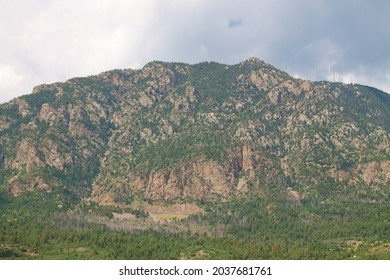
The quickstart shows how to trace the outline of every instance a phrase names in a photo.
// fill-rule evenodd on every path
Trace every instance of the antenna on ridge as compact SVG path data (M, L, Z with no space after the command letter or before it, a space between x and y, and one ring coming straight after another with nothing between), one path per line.
M336 82L336 76L335 67L333 64L333 82Z
M331 82L336 82L335 67L333 64L330 68L331 80Z

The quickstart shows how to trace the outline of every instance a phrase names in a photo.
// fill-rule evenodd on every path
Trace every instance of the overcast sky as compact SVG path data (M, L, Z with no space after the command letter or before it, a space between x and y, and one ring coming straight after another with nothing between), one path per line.
M255 56L297 77L314 80L331 80L330 68L334 66L337 81L367 84L390 92L390 1L385 0L201 0L0 0L0 104L19 95L30 93L34 85L66 80L72 77L90 75L117 68L141 68L148 62L154 60L188 62L215 61L228 64L235 64L251 56Z

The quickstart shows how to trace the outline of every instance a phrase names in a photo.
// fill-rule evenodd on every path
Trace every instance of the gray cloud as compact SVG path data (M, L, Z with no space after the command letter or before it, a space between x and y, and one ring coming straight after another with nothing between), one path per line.
M337 79L341 81L368 84L390 92L390 16L390 1L344 0L299 0L295 1L281 0L218 0L214 1L200 0L171 0L163 1L153 0L117 1L101 0L39 0L35 1L21 0L0 0L0 36L2 40L0 47L0 102L5 102L16 96L29 93L34 85L64 80L76 76L84 76L115 68L140 68L150 60L179 61L194 63L209 60L230 64L239 62L250 56L256 56L298 77L316 80L330 80L330 67L335 66Z

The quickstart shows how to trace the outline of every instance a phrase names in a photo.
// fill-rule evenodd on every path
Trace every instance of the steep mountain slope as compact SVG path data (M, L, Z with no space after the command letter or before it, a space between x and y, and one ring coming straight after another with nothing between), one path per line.
M235 65L225 65L209 62L192 65L177 63L150 62L142 70L115 70L84 78L75 78L65 82L35 87L31 95L23 96L0 106L0 185L5 192L14 196L37 190L57 193L59 201L89 198L102 205L123 205L135 194L151 200L171 200L226 201L233 197L266 197L273 192L298 202L302 199L323 199L342 196L367 201L387 200L390 188L390 95L367 86L324 82L313 82L296 79L254 57Z

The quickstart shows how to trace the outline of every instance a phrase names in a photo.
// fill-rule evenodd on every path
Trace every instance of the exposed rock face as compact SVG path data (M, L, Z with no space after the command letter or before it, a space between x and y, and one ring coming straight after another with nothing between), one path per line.
M146 185L145 192L146 196L155 199L170 199L180 197L192 197L202 199L210 199L214 194L222 197L226 197L230 191L229 184L226 182L229 176L222 166L214 162L195 161L176 168L166 173L157 172L150 175Z
M18 105L18 109L19 113L22 117L25 117L31 114L28 103L25 100L21 99L14 99L14 102Z
M129 175L129 179L124 182L121 188L131 192L133 190L144 193L146 198L158 200L166 200L184 197L189 197L208 200L218 197L227 198L234 191L235 181L233 171L227 169L216 162L200 159L175 166L171 170L151 172L146 178L139 177L133 174ZM101 195L100 185L98 182L94 189L94 196L97 201L101 200L101 196L105 197L105 190Z
M390 160L386 160L388 161L378 162L373 162L365 164L360 164L357 169L357 172L365 183L379 183L385 182L390 180Z
M145 177L140 177L133 173L128 173L126 178L119 183L115 181L115 185L123 196L129 195L133 192L139 192L144 194L145 198L157 200L168 200L189 197L201 200L210 200L219 199L226 200L233 196L245 195L249 190L249 186L255 183L256 172L267 172L267 167L270 171L274 168L273 163L252 150L247 144L237 149L229 150L228 159L222 163L204 158L200 158L178 164L167 170L156 171L152 171ZM106 204L113 205L114 197L107 198L112 182L100 178L103 180L96 180L93 189L93 200Z
M49 139L45 139L42 144L42 149L41 149L45 157L45 163L48 165L60 170L63 170L66 164L71 165L72 163L72 159L70 155L69 154L61 153L57 143Z
M387 94L365 86L323 82L313 82L296 79L256 58L251 58L236 65L224 65L208 62L192 65L177 63L150 62L141 70L115 70L84 78L75 78L66 82L34 87L32 95L21 97L0 106L0 181L8 192L15 196L37 189L48 192L61 185L79 196L90 196L96 202L107 205L114 205L133 194L139 194L146 198L156 200L177 200L189 198L201 200L226 200L236 196L266 196L270 190L298 203L305 197L330 185L342 191L387 195L390 182L390 99Z
M24 140L20 145L17 151L15 159L12 163L11 167L15 169L21 170L25 167L26 171L29 172L36 166L41 167L45 166L43 162L39 157L36 149L28 140Z
M43 178L38 178L38 189L39 189L46 192L50 192L52 191L52 187L44 182L42 179Z
M51 125L55 124L55 122L57 118L57 113L55 109L48 104L46 103L44 104L43 104L41 109L39 113L38 119L42 121L44 121L50 123Z
M34 188L34 186L33 185L25 184L25 183L20 181L18 177L19 176L16 176L14 177L8 181L8 184L6 189L14 196L18 196L24 192L28 191L32 191Z
M290 199L296 201L294 202L300 203L301 198L298 192L294 190L293 190L290 188L287 189L287 194Z
M47 192L51 192L53 188L46 183L45 183L41 177L31 178L27 179L23 179L16 175L8 181L8 183L6 186L6 190L14 196L18 196L26 192L30 192L37 188L41 190Z
M6 129L10 126L10 123L9 123L0 116L0 131L2 131Z

